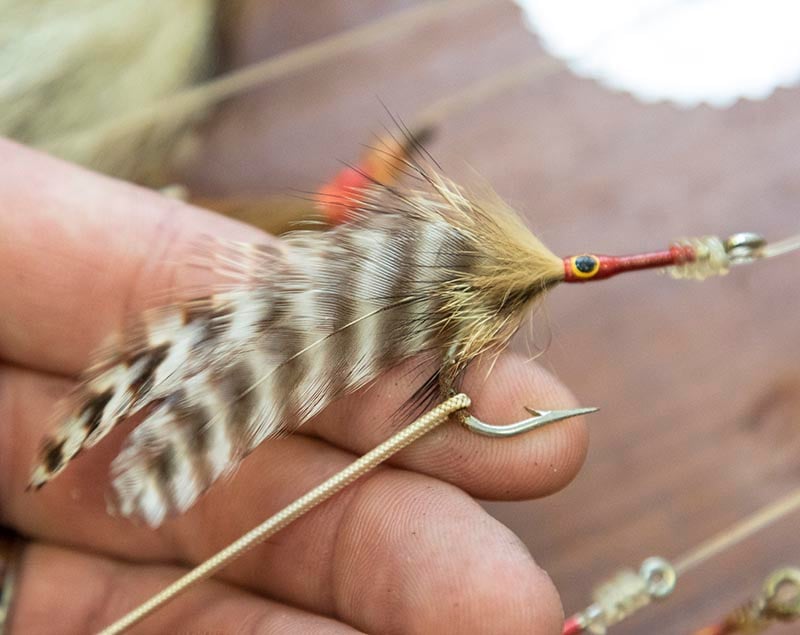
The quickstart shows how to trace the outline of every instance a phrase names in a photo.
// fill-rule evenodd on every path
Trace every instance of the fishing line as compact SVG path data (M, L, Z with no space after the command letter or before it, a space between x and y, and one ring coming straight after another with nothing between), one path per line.
M583 633L605 633L608 628L625 620L655 600L662 600L672 593L679 577L704 564L721 553L738 545L800 509L800 487L697 545L674 560L674 564L661 557L646 558L638 572L628 569L622 570L596 588L593 594L593 603L582 611L568 618L565 622L562 635L579 635Z
M417 439L443 423L454 413L470 406L470 398L463 394L458 394L442 403L413 422L402 430L271 517L192 570L138 607L101 631L99 635L116 635L127 630L166 603L198 583L206 579L251 549L325 501L354 481L369 472Z

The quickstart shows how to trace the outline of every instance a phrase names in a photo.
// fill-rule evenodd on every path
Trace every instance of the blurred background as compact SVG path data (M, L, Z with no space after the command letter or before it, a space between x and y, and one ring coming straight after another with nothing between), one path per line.
M280 198L316 190L393 122L386 110L410 123L432 111L443 113L428 148L450 177L463 184L488 182L515 207L555 253L622 253L661 248L676 237L756 231L777 240L800 229L800 91L786 87L718 109L702 104L688 108L661 101L647 103L570 71L548 55L514 3L502 1L320 0L240 0L225 4L142 2L164 33L143 19L110 20L102 38L82 40L57 71L63 78L87 60L102 58L110 70L103 81L68 81L64 94L84 89L98 112L49 118L55 127L39 131L30 119L4 107L0 130L21 140L150 185L182 184L193 199ZM535 322L534 344L547 349L539 360L574 390L580 402L603 408L589 420L592 439L587 465L573 485L544 501L486 504L487 509L519 534L559 588L568 614L586 607L594 585L653 554L673 558L800 484L800 294L796 283L797 257L787 256L736 270L729 276L694 284L643 273L596 285L556 290ZM615 633L683 634L713 621L753 594L769 572L783 564L800 565L800 523L795 515L680 579L675 595L614 629ZM307 63L286 63L270 82L174 118L156 142L143 142L141 128L111 126L103 142L74 133L103 126L194 83L291 51L381 20L434 5L438 9ZM124 40L124 25L139 32L132 48L161 39L148 53L150 66L137 76L128 57L101 54ZM505 76L504 88L444 110L450 97ZM0 99L32 94L40 83L23 77L10 92L8 71ZM47 15L19 12L18 25L45 24ZM98 19L94 3L83 0L73 6ZM523 82L513 70L530 61ZM149 69L176 62L159 76ZM155 7L174 4L163 16Z

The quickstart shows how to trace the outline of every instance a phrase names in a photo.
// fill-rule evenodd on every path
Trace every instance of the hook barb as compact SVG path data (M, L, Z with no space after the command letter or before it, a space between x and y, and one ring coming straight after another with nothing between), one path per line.
M462 419L465 426L472 431L479 434L492 437L513 437L552 423L577 416L596 412L598 408L590 407L561 410L536 410L525 406L525 410L533 417L508 425L494 425L486 423L469 414L465 414Z

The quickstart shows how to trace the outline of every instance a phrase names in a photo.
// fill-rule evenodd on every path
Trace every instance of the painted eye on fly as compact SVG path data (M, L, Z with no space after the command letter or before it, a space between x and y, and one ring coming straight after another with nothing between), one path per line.
M573 273L576 277L585 279L593 277L599 270L600 266L599 260L596 256L585 254L584 255L574 256L571 260L571 268Z

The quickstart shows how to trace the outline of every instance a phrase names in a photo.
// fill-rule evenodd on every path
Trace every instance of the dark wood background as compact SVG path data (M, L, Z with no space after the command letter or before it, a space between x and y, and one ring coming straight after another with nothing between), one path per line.
M592 587L623 565L635 565L653 553L673 557L800 484L800 297L797 273L800 263L796 255L736 270L730 276L698 284L643 273L592 286L556 290L536 328L540 341L553 340L542 360L587 404L603 407L591 420L592 442L587 465L573 485L547 500L486 506L521 536L558 585L568 614L587 605ZM478 173L527 216L531 225L558 254L587 250L609 253L659 248L675 237L754 230L776 239L800 231L800 90L780 90L764 102L743 102L728 110L681 110L668 105L646 105L565 72L513 90L451 118L429 148L451 176L468 184ZM337 171L341 160L354 161L370 134L390 122L379 100L406 120L437 99L528 58L545 55L511 3L498 1L467 10L274 83L227 103L203 130L203 150L183 179L197 195L271 194L314 189ZM769 571L782 563L800 565L800 520L797 515L685 576L673 598L617 628L614 633L683 634L712 620L756 589ZM243 1L225 36L225 65L234 68L415 5L412 1L324 0L313 2Z

